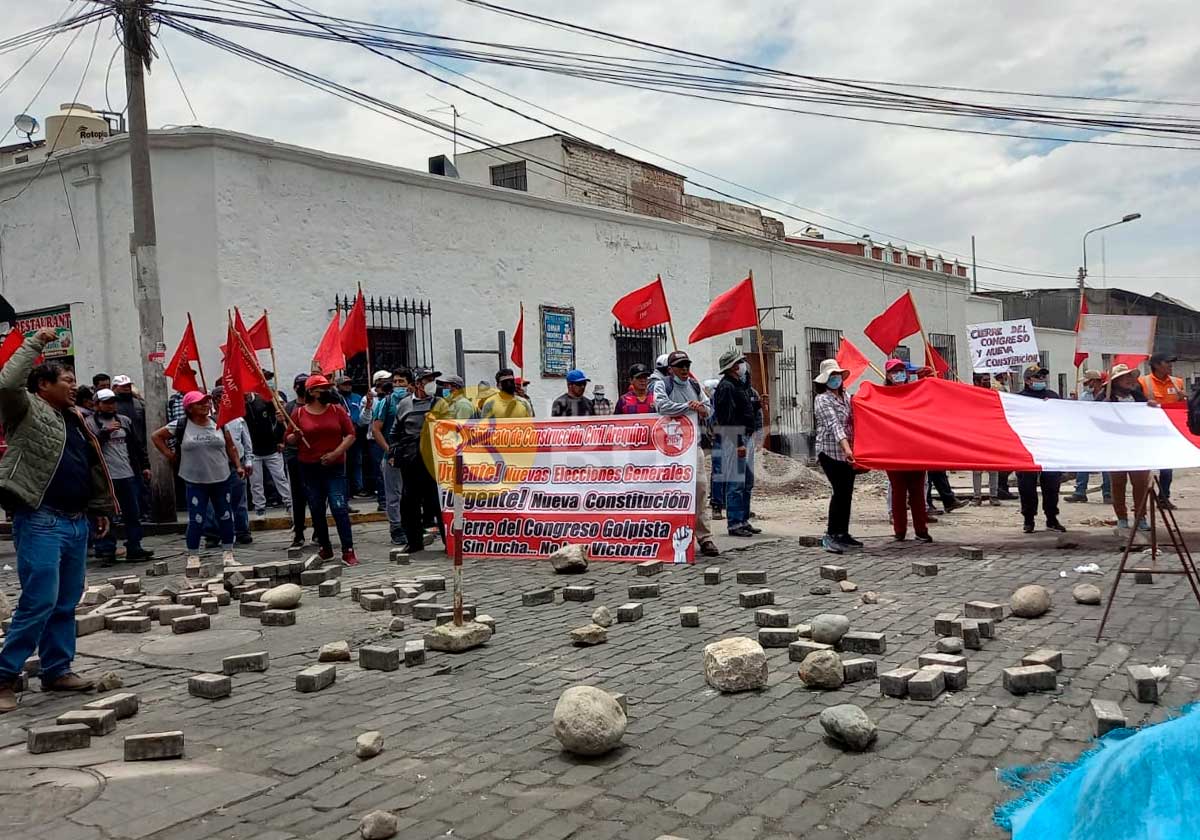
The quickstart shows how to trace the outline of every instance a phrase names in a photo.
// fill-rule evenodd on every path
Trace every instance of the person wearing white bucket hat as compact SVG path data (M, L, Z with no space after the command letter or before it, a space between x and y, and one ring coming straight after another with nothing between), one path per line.
M827 359L821 362L818 375L814 379L814 415L818 461L831 485L832 493L829 505L826 534L822 538L822 545L829 553L842 554L847 547L859 548L863 544L848 534L855 479L855 465L853 449L853 418L851 402L846 390L845 382L850 373L833 359Z

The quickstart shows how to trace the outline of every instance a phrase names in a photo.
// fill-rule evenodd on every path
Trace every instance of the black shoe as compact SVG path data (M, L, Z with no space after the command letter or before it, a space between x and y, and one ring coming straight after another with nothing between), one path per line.
M247 533L243 534L238 534L235 539L236 543L245 545L253 543L253 538L251 534Z
M97 553L94 558L99 562L101 566L107 567L115 565L116 561L116 557L115 553Z
M898 534L893 534L893 541L898 542L903 542L907 539L906 535Z
M857 548L861 548L864 544L851 536L849 533L836 537L838 542L844 545Z
M699 549L702 556L711 557L720 556L720 552L714 543L710 540L706 540L700 543Z
M933 541L932 537L927 533L923 534L915 534L915 539L920 542L925 543L932 543Z
M1176 510L1176 506L1167 498L1160 498L1158 501L1158 507L1163 510L1172 511Z
M1035 529L1035 523L1031 520L1026 520L1023 527L1024 533L1029 534L1034 533Z
M134 549L127 549L125 560L129 561L140 561L152 559L155 555L154 551L139 547Z
M997 493L996 498L1002 500L1013 500L1019 498L1007 490L1002 490Z
M761 534L763 531L759 528L748 523L742 526L749 530L754 534Z
M1088 500L1086 495L1073 493L1073 494L1064 497L1064 501L1070 503L1086 503Z
M945 512L949 513L953 511L967 506L965 502L960 501L956 499L952 499L944 503Z
M713 506L711 510L710 518L714 520L722 520L725 518L723 508Z
M748 525L743 525L728 531L728 536L746 537L750 537L754 536L754 532L750 529Z
M1047 529L1052 531L1063 532L1067 531L1066 527L1061 524L1056 518L1051 520L1047 520Z
M306 541L303 535L296 535L290 544L290 548L302 548L306 545Z
M748 519L756 519L758 514L754 513L756 512L750 511L747 516Z

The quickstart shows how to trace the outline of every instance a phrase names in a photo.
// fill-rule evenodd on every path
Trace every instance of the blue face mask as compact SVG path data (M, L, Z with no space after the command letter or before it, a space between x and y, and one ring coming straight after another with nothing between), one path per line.
M1039 381L1035 380L1031 382L1031 389L1035 391L1044 391L1047 387L1047 383L1044 381Z
M905 384L907 381L907 373L901 372L891 376L891 381L896 384Z
M451 388L443 388L440 392L440 396L447 399L451 396Z
M836 390L841 388L843 381L842 375L830 375L827 380L827 387L832 390Z
M673 375L673 379L677 384L684 385L688 384L688 378L682 378L677 375Z
M408 395L409 391L408 387L398 386L393 388L393 396L398 400L404 399Z

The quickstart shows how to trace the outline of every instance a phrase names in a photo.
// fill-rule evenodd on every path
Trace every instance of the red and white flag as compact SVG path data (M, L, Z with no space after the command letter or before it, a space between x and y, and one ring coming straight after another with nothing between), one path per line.
M1076 350L1074 356L1074 367L1077 369L1089 359L1089 353L1085 351L1081 352L1078 346L1078 334L1082 326L1082 319L1084 315L1088 314L1088 306L1085 292L1081 289L1080 302L1080 306L1075 327L1076 339Z
M1084 402L1061 399L1038 399L935 378L897 387L863 383L853 400L855 423L854 452L859 465L882 470L963 470L1095 472L1200 467L1200 437L1188 432L1185 402L1177 410L1151 407L1143 403Z

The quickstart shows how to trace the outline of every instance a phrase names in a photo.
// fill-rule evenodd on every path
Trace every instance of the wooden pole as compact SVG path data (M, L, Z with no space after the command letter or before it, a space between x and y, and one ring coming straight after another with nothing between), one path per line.
M272 392L277 394L280 372L277 365L275 350L269 320L268 310L264 307L263 314L264 322L266 329L272 363L272 368L273 376L277 387L271 388Z
M373 384L372 377L373 375L370 346L369 331L368 329L367 344L365 351L366 355L366 377L368 390L369 392ZM361 298L362 292L361 283L358 283L358 293ZM364 322L365 320L365 297L364 299Z
M679 349L673 325L673 320L671 317L668 304L667 308L668 320L667 322L673 350L677 350ZM656 277L665 301L665 288L662 287L662 281L661 274L655 276Z
M909 296L913 306L914 313L916 313L919 328L923 343L923 358L926 363L929 361L928 356L929 343L924 326L914 300L912 300L911 290L905 293Z
M203 369L202 362L197 355L197 364L201 381L202 388L205 393L208 393L208 387ZM188 312L187 316L189 331L193 336L195 335L190 312Z
M271 396L271 400L278 413L283 416L285 421L300 437L307 447L308 443L299 427L287 413L285 407L279 399L277 390L269 387L260 365L258 365L254 349L247 346L240 332L235 329L233 333L241 351L248 357L254 360L259 377L264 383L268 385L267 389ZM233 316L227 312L231 325ZM227 348L228 353L235 348Z

